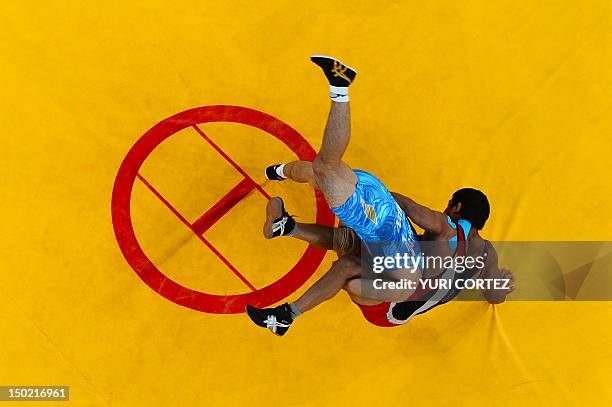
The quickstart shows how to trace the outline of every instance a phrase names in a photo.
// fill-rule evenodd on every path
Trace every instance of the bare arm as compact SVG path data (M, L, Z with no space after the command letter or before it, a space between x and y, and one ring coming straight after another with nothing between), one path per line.
M426 207L415 202L411 199L398 193L390 192L400 207L411 220L420 227L435 234L441 234L444 230L447 224L446 215Z
M489 246L488 256L482 278L493 279L503 279L508 280L508 284L509 288L505 289L489 289L483 291L483 295L488 302L492 304L499 304L505 301L506 297L514 290L514 276L510 270L503 268L500 271L498 264L498 258L497 253L490 243L485 243L490 245Z

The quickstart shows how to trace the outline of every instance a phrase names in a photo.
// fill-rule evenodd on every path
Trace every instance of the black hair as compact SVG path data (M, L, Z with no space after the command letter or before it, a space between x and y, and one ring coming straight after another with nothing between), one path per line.
M454 207L457 203L461 202L461 206L459 213L462 218L470 222L472 226L479 230L483 228L490 214L490 207L489 202L485 194L479 190L471 188L464 188L455 192L452 197L451 203Z

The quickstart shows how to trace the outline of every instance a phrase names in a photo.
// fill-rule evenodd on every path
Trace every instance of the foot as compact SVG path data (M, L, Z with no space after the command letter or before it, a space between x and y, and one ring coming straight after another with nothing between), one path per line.
M321 67L331 86L340 87L347 87L352 83L356 76L356 71L352 68L346 65L334 58L322 55L313 55L310 60L320 67Z
M283 164L275 164L277 165L272 165L267 167L265 171L265 175L268 180L282 181L287 179L278 174L277 169L278 167L282 165Z
M274 308L268 308L262 309L254 307L250 305L246 305L246 312L250 319L258 326L269 329L270 331L279 336L283 336L289 328L293 320L290 308L290 306L286 303Z
M295 228L296 223L292 216L285 211L283 200L279 197L274 197L268 201L266 208L266 220L263 227L263 233L265 238L268 239L279 236L284 236L292 233Z

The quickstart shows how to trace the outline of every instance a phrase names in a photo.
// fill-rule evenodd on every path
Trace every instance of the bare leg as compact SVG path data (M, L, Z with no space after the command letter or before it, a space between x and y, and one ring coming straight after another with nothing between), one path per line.
M349 256L345 256L335 261L329 271L303 294L294 304L303 313L315 307L325 301L335 296L345 285L347 281L360 275L361 271L361 267L359 259Z
M305 241L315 246L329 250L334 250L334 230L337 228L314 224L309 224L297 223L294 231L292 237Z
M343 288L347 293L351 299L351 300L357 304L367 306L372 306L377 305L382 303L383 301L379 300L371 299L364 298L357 294L350 291L349 286L351 284L349 283L355 279L347 281L347 282Z
M319 189L314 177L312 166L312 162L308 161L295 161L285 164L283 171L285 177L299 183L309 183L314 189Z
M357 178L353 171L342 161L342 157L348 145L350 137L350 112L349 103L340 103L332 102L321 148L317 157L314 162L302 161L295 161L285 164L283 171L285 177L299 183L308 183L314 188L322 191L331 208L339 206L354 193ZM326 185L321 186L320 181Z
M360 257L361 242L354 231L346 227L331 227L314 224L309 224L297 223L294 233L290 236L305 241L315 246L328 250L332 250L336 252L339 258L346 254L350 254Z
M343 287L354 300L356 298L370 303L363 303L358 300L354 301L363 305L374 305L370 302L399 302L406 301L415 291L415 289L406 289L402 290L398 289L374 289L373 280L359 278L355 278L348 281L344 287ZM408 279L415 281L415 284L418 284L418 274L414 273L409 273ZM365 287L369 287L365 291Z
M280 234L284 234L307 242L315 246L329 250L333 250L337 252L339 257L345 254L353 253L359 255L360 241L354 231L345 227L335 227L313 224L296 223L286 212L283 212L283 203L282 199L278 197L274 197L266 204L266 217L263 226L263 234L265 238L270 239Z
M357 182L357 177L350 167L342 161L342 157L348 145L350 137L350 114L349 103L342 103L332 102L321 148L312 166L315 181L331 208L340 206L354 193Z
M396 302L405 301L415 290L382 289L368 290L366 294L363 291L364 284L371 284L373 280L365 280L359 277L362 271L360 259L354 256L345 255L335 262L327 273L312 286L297 300L293 304L303 313L313 308L336 295L342 289L346 290L353 300L362 305L375 305L385 301L390 302ZM414 273L409 273L409 279L418 280L418 274Z

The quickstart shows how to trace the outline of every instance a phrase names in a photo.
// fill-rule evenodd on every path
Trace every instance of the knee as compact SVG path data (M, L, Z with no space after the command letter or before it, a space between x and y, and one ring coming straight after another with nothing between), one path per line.
M333 241L333 250L337 252L338 256L341 257L348 254L351 255L358 255L360 247L360 241L353 230L347 227L339 226L338 228L334 228Z
M312 168L314 176L319 178L324 176L334 169L335 164L318 155L312 163Z
M320 177L325 171L325 165L323 161L318 157L313 161L312 166L313 174L318 177Z
M342 289L351 295L353 295L357 292L361 291L356 289L361 288L358 286L360 280L358 278L354 278L352 279L348 279L343 286Z

